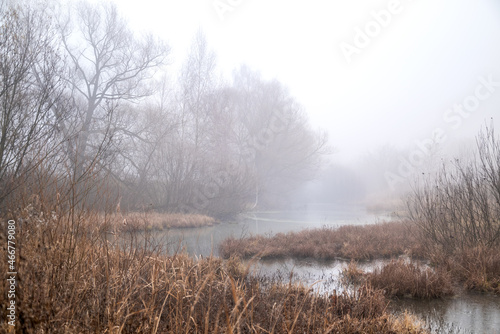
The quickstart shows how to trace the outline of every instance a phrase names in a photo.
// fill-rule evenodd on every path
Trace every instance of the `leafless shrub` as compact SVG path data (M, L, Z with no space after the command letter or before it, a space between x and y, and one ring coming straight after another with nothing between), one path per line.
M406 202L410 220L417 225L424 239L432 246L439 246L444 251L450 254L457 250L478 247L494 248L500 246L500 142L495 135L493 128L487 128L477 136L477 150L471 162L465 162L455 159L451 167L444 165L436 177L424 180L422 184L417 186Z
M492 127L488 127L477 135L477 145L475 153L470 161L455 160L451 167L444 165L436 177L424 180L406 200L410 221L418 227L421 243L427 250L427 257L436 265L450 270L454 277L464 282L468 289L499 292L500 266L497 255L500 249L500 142Z

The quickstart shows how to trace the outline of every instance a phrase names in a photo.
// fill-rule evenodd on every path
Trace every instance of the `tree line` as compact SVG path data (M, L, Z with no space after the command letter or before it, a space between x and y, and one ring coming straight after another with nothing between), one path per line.
M311 128L305 111L280 82L262 79L259 74L244 66L234 71L232 79L224 79L218 71L215 57L201 31L194 37L191 49L180 71L174 72L169 65L170 46L157 37L132 31L115 6L109 3L91 4L84 2L69 5L54 1L17 3L2 0L0 4L0 203L4 210L24 199L35 196L67 205L102 209L118 205L123 209L206 213L216 216L226 216L255 207L274 207L285 204L288 194L302 183L312 178L328 148L326 135Z

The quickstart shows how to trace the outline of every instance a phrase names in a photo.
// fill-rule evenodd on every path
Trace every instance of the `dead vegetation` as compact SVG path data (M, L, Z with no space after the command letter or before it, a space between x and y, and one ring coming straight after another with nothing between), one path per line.
M156 231L160 231L173 228L192 228L208 226L212 226L217 223L215 219L206 215L196 214L165 213L155 212L130 212L124 214L116 213L109 218L113 227L118 227L121 231L130 232L134 232L142 230Z
M281 233L271 237L259 236L253 236L243 239L231 238L227 239L220 244L219 251L222 257L227 258L231 256L237 256L243 258L250 258L256 256L263 258L283 258L287 257L304 258L313 258L322 260L343 259L368 260L379 258L388 258L395 257L405 254L410 254L415 257L423 257L424 251L419 243L413 226L398 222L389 222L379 224L360 226L342 226L338 228L327 228L307 230L299 232Z
M72 212L65 214L57 211L45 212L32 206L14 215L18 226L16 238L18 247L18 287L16 299L18 315L16 330L29 333L105 333L305 333L425 333L423 329L405 317L398 318L386 312L387 302L381 291L365 286L349 292L320 295L305 286L248 275L248 270L236 259L223 260L219 258L194 259L183 254L166 255L142 245L124 243L108 237L109 227L100 215ZM0 293L5 296L7 287L4 279ZM6 261L1 261L0 270L7 272ZM5 308L1 308L0 317L5 318ZM2 330L9 329L3 324Z
M440 269L434 269L414 260L397 259L385 264L379 268L375 268L373 272L366 273L357 268L356 264L352 262L343 270L342 275L344 281L348 283L355 284L365 283L374 288L383 290L386 297L391 298L411 297L421 299L441 298L453 294L452 282L450 272Z
M451 256L437 250L433 251L429 257L434 265L444 269L448 271L454 279L462 283L466 289L484 292L492 292L500 295L500 249L496 248L475 247L457 251Z
M413 192L406 198L406 206L410 222L418 227L419 238L427 250L427 257L435 266L444 268L469 289L500 293L500 261L498 255L500 251L500 224L499 215L500 209L500 140L495 133L493 127L487 127L477 135L475 152L467 159L454 159L450 164L444 164L436 174L427 176L415 184Z

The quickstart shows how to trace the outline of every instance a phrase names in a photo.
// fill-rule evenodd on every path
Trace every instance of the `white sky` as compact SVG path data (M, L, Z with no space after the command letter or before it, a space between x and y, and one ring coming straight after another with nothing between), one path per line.
M353 44L356 26L362 29L374 19L370 12L388 9L392 0L329 1L325 0L302 1L268 0L114 0L123 15L128 18L133 29L150 31L166 40L172 48L172 62L182 61L198 28L204 29L210 46L216 52L220 70L228 75L242 63L260 72L264 78L276 78L289 88L292 94L306 109L314 126L328 130L332 144L339 150L335 159L348 160L387 143L410 147L414 141L428 138L435 127L441 127L449 137L464 133L473 135L485 120L500 113L500 86L455 130L442 119L446 110L471 95L479 84L478 77L493 75L494 80L500 82L500 2L493 0L399 0L400 13L392 15L390 23L381 29L380 33L348 63L340 48L342 42ZM214 7L216 3L232 7L221 18Z

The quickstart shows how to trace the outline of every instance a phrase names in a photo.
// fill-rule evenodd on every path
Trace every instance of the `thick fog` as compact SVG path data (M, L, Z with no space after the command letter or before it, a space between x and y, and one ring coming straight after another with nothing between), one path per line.
M229 77L234 69L244 64L257 71L265 78L279 80L303 106L313 126L327 131L333 151L318 177L337 189L322 189L313 196L332 195L332 199L362 197L395 191L407 181L431 165L455 155L468 146L473 147L475 136L482 126L500 122L497 116L500 106L500 4L494 0L466 1L329 1L233 1L225 0L169 2L120 0L116 2L134 28L162 35L173 47L173 66L186 54L193 35L201 29L206 36L209 46L217 55L217 65L223 76ZM413 169L410 177L406 174L407 162ZM306 189L317 189L318 185L311 184Z
M146 207L158 210L208 212L214 215L239 212L254 208L299 207L311 202L355 202L377 207L381 202L395 203L420 179L434 174L443 164L473 156L476 135L499 126L500 90L500 4L493 0L467 1L394 0L380 1L248 1L238 0L180 1L89 1L55 0L35 2L6 0L0 3L6 12L3 23L6 71L3 75L37 99L28 99L10 85L14 99L6 99L4 130L4 154L0 154L0 173L13 179L37 169L36 161L51 161L48 175L56 179L65 174L78 183L97 177L108 184L111 202L125 204L131 211ZM21 31L32 39L17 39L15 31ZM19 63L25 67L23 71L13 71Z

